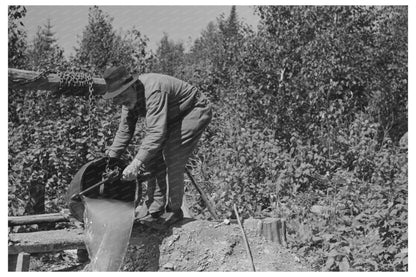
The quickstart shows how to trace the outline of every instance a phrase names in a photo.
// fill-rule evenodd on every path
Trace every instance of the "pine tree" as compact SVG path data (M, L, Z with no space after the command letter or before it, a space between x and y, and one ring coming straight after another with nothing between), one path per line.
M48 17L46 25L44 25L44 29L42 30L42 34L45 44L45 50L48 51L52 49L51 46L56 43L56 40L54 36L55 34L52 30L53 26L51 25L51 21Z
M156 52L156 55L158 59L158 65L156 66L156 70L162 73L170 75L177 76L179 71L179 69L182 65L184 60L184 50L183 43L180 42L176 43L168 38L168 34L164 33L164 34L161 40L158 48Z
M220 22L220 29L225 37L229 39L235 38L238 34L239 28L238 18L236 10L236 6L232 6L230 13L226 21Z
M37 70L41 71L49 69L53 69L59 66L64 60L63 53L63 49L58 45L55 37L55 33L52 31L53 27L49 18L46 23L43 27L39 26L37 32L30 48L28 56L29 62L29 67L34 70Z

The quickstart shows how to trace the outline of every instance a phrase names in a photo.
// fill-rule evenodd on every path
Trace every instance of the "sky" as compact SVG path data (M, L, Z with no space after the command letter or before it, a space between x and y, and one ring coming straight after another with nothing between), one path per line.
M149 38L149 48L155 51L164 33L168 34L169 38L176 42L181 41L184 43L185 49L189 49L191 42L195 40L206 27L210 21L215 21L218 16L223 13L227 17L231 11L231 6L216 6L212 5L204 6L107 6L99 6L105 13L114 18L113 23L114 30L127 30L135 26L141 33ZM32 40L39 26L44 26L49 18L51 20L52 30L59 45L64 48L65 55L68 56L74 52L73 48L78 45L79 38L88 22L88 11L90 6L42 6L38 5L34 6L26 5L27 13L23 21L28 35L28 42ZM236 8L239 19L256 28L259 19L257 15L254 15L253 6L243 5L238 5Z

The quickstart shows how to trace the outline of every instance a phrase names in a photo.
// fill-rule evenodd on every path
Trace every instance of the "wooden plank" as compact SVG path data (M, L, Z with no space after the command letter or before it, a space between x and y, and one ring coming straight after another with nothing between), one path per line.
M30 259L30 254L26 253L20 253L16 255L8 255L8 271L26 272L29 271Z
M12 243L8 247L8 254L11 255L23 252L30 253L43 253L59 251L70 249L85 249L83 229L62 229L64 230L44 231L25 233L13 233L9 234L9 239Z
M9 68L8 71L8 75L9 87L17 89L28 89L57 91L59 88L60 79L58 74L48 74L46 78L41 78L32 82L30 81L37 78L42 72L39 72L24 70ZM106 90L106 85L104 79L100 78L93 78L93 82L94 94L99 95L104 94ZM74 91L73 94L76 95L85 95L88 91L88 89L83 89L80 91Z
M53 214L42 214L34 215L20 216L16 216L8 217L8 226L29 225L33 224L48 223L67 222L69 221L68 217L65 216L60 213L55 213Z
M27 272L29 271L30 259L30 254L26 253L19 253L17 258L16 271L19 272Z

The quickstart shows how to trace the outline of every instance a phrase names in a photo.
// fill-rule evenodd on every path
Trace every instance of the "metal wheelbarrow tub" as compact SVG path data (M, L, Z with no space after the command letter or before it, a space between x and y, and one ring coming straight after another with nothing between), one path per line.
M132 202L136 200L136 180L128 181L120 180L121 174L127 164L126 162L118 158L102 157L86 164L75 174L69 186L67 194L67 201L71 215L83 223L84 205L80 196L81 195L91 198L99 198L114 199L128 202ZM116 176L112 175L103 179L103 175L108 169L113 170L117 168L119 169L120 174Z

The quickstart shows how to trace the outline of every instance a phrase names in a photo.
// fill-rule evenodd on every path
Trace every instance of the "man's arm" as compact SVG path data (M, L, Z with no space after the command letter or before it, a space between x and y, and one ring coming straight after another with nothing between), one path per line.
M130 142L133 136L138 118L138 114L135 112L130 110L125 106L123 104L122 109L120 122L113 142L108 151L108 155L111 157L120 157Z
M146 100L146 126L147 124L146 133L139 150L132 162L123 170L123 180L134 180L139 172L142 164L146 165L160 150L166 138L167 128L168 96L166 92L162 92L159 90L155 90Z
M167 128L168 99L168 93L158 90L152 92L146 100L146 123L147 127L146 130L146 134L142 142L139 150L135 158L140 161L145 164L155 156L160 150L166 138Z

